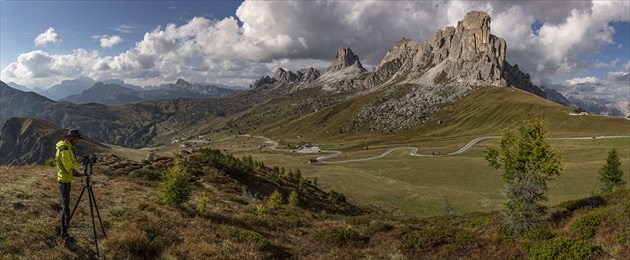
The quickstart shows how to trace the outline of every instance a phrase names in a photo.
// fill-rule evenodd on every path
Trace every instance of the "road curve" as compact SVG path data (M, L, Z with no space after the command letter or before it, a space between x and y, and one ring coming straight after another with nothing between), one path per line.
M382 158L390 154L395 151L402 150L410 150L409 156L426 157L431 157L448 156L460 154L466 151L479 142L485 140L501 138L498 136L485 136L483 137L479 137L472 140L456 151L450 153L437 155L419 154L416 152L420 149L416 147L396 147L388 150L379 155L371 157L346 160L336 161L325 161L331 158L341 155L342 151L328 150L321 150L322 153L329 153L331 154L315 158L318 162L325 164L334 164L341 163L358 162L372 160ZM588 137L556 138L548 138L551 140L588 140L601 139L624 138L630 138L630 136L590 136ZM277 148L278 142L263 136L253 136L246 134L237 136L250 137L262 139L267 143L271 144L271 150L286 152L293 152L296 150L286 149L281 149ZM215 142L219 142L231 139L229 137Z

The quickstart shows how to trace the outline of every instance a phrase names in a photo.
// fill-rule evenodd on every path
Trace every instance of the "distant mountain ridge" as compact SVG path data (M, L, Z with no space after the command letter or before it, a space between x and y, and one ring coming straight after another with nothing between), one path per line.
M14 117L6 121L0 130L0 164L7 165L19 165L44 164L46 160L54 158L56 142L62 139L67 130L59 127L45 120L39 118L23 117ZM86 139L77 144L76 150L77 156L88 155L97 152L102 152L108 148L88 139Z
M546 96L543 89L530 83L528 75L506 62L506 42L490 33L490 17L483 12L470 12L456 26L440 30L430 39L424 42L416 42L406 39L398 41L385 55L379 67L368 71L362 65L358 56L348 46L338 49L328 69L322 72L314 68L301 69L294 72L279 67L272 76L262 76L246 90L220 97L166 99L157 101L135 101L148 96L136 96L137 93L159 93L163 98L171 90L195 93L214 93L214 87L179 80L156 90L137 92L112 84L102 83L95 85L88 104L64 104L30 93L15 90L0 81L0 91L7 92L0 99L3 108L0 114L0 122L15 116L37 116L65 128L78 128L97 141L131 147L158 146L195 135L204 135L212 133L254 133L281 136L287 132L285 127L294 122L301 122L297 129L329 134L341 134L359 132L395 133L404 130L417 128L432 120L435 115L471 93L485 86L515 87L542 98ZM105 103L116 99L135 103L104 106L93 102ZM102 98L95 101L94 96Z
M490 33L490 16L482 12L474 11L469 13L454 27L450 26L436 32L433 37L423 42L417 42L404 38L396 43L385 55L376 70L368 71L363 68L357 55L348 48L339 48L331 66L323 73L306 84L298 73L278 69L273 77L265 76L256 81L250 88L257 89L263 88L288 93L309 89L319 92L297 106L305 106L304 103L313 103L310 107L302 108L306 111L313 111L327 105L358 96L365 96L373 93L379 96L361 107L347 124L344 131L358 131L362 130L377 131L396 131L410 128L422 123L443 107L460 99L471 92L483 86L501 86L518 88L544 98L546 93L542 88L531 83L529 75L520 71L517 65L513 66L506 61L506 41Z
M108 104L124 104L134 102L149 100L159 100L181 98L221 97L233 94L237 92L236 90L222 88L211 85L203 85L190 83L180 78L175 84L168 84L164 85L159 88L144 91L143 89L133 89L116 84L106 84L99 82L95 84L90 88L78 94L69 96L59 101L79 104L93 103Z

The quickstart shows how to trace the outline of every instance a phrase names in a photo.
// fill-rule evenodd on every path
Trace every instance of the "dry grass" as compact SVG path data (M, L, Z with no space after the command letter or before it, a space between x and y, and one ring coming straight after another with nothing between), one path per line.
M284 205L274 209L260 207L271 192L265 193L265 189L252 189L261 195L252 199L239 188L244 184L271 185L281 191L298 187L285 177L275 184L264 181L273 176L269 168L249 177L235 178L203 163L203 158L195 155L188 160L196 177L192 199L179 207L158 204L157 182L148 176L118 170L140 165L146 168L160 169L167 157L151 163L133 162L118 158L103 158L93 175L93 188L107 234L106 238L97 230L101 254L114 259L266 259L270 258L339 259L373 258L382 259L505 258L523 258L539 243L554 243L553 237L570 239L597 249L597 258L627 258L630 254L630 228L630 189L622 190L599 197L565 203L552 209L547 232L553 236L529 235L522 237L510 237L501 234L500 217L498 213L480 213L422 218L403 216L376 209L363 209L359 215L346 213L337 205L325 206L325 193L309 185L301 194L310 200L301 202L299 208L294 208ZM0 186L0 205L4 210L0 212L0 254L3 259L23 258L28 259L92 259L95 251L87 201L82 201L72 222L70 231L77 239L77 252L69 252L57 236L59 212L58 193L54 168L37 166L17 167L1 166L0 177L12 181ZM611 217L595 224L593 236L585 240L579 240L570 225L598 211L608 211ZM73 183L72 206L81 192L80 178ZM322 197L318 203L329 211L307 206Z

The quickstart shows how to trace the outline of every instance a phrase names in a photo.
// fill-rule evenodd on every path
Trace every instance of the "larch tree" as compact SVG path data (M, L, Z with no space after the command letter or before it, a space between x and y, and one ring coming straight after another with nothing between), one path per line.
M605 192L611 192L614 187L618 187L622 188L626 186L626 182L623 178L623 171L621 167L621 163L616 149L613 148L608 154L606 161L606 164L602 166L599 171L600 191Z
M564 168L558 150L551 147L547 140L548 136L542 119L533 119L531 120L520 120L514 129L507 129L503 131L498 148L492 147L485 151L485 158L489 163L490 167L502 171L502 179L506 186L505 193L507 200L504 204L503 212L509 229L515 233L520 234L537 227L543 222L543 214L546 208L538 202L547 201L548 182L559 175Z

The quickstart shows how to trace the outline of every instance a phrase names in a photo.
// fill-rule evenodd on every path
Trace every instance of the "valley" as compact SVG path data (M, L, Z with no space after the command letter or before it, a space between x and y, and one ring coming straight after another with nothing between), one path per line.
M405 38L396 41L375 67L367 69L350 47L339 47L327 70L308 67L292 71L281 67L283 61L277 61L273 76L257 74L270 70L271 64L246 72L247 77L260 76L245 89L189 82L179 77L175 83L141 87L113 79L100 82L86 76L60 82L44 92L49 96L16 89L0 80L0 177L13 180L0 187L1 220L0 254L13 258L93 258L85 212L77 216L77 252L57 238L58 204L53 145L71 128L81 129L84 139L76 145L77 155L97 155L95 186L104 202L105 226L111 233L101 241L110 256L133 259L328 259L450 259L487 257L493 259L561 257L554 251L572 247L569 258L626 258L630 256L630 192L624 185L601 191L600 171L614 149L619 156L618 163L625 174L618 183L630 182L630 119L597 114L572 105L560 92L533 84L529 74L507 61L507 40L490 33L490 16L483 11L470 11L455 25L437 29L432 36L418 42ZM506 200L516 198L531 204L532 218L519 230L506 217ZM496 170L489 165L488 149L499 147L501 139L521 158L501 158L504 169ZM508 130L523 129L519 122L536 119L543 125L510 144ZM193 58L180 61L201 70L208 69L199 48ZM538 169L537 162L553 157L557 148L562 168L551 162ZM182 40L198 42L184 35L159 48L169 50ZM225 61L221 67L237 75L241 65ZM157 60L143 56L139 65L150 69ZM99 63L98 70L112 70L107 63ZM136 82L152 74L133 74ZM555 180L547 175L564 168ZM184 67L169 63L178 74ZM210 25L195 17L200 27ZM508 170L506 162L519 166ZM178 30L173 23L166 31Z
M488 167L483 157L484 150L497 144L496 139L482 140L462 153L449 156L431 156L434 150L443 154L455 151L460 148L452 149L454 142L442 142L436 141L418 145L421 151L430 156L409 156L409 149L396 150L381 158L365 159L378 156L392 149L394 144L369 146L368 150L357 150L345 148L343 143L321 143L321 147L334 147L345 152L324 162L330 163L309 163L310 158L322 156L322 153L299 153L295 147L292 151L282 150L272 150L270 145L263 139L245 136L237 136L220 142L206 143L193 142L193 147L219 149L233 154L237 157L250 156L270 167L276 166L300 170L305 178L316 181L325 189L332 189L344 193L348 198L361 204L370 204L398 213L419 216L434 216L444 214L446 209L445 198L458 214L499 210L504 200L502 193L503 185L497 172ZM557 180L551 182L549 206L565 201L578 199L588 196L597 189L598 182L597 173L604 161L607 152L614 147L622 156L621 162L625 171L630 171L630 149L630 136L609 138L552 138L551 142L554 147L562 151L562 157L567 167ZM178 145L159 149L165 156L181 149ZM346 147L353 145L351 141L345 143ZM468 141L459 144L463 147ZM257 148L266 144L266 148Z
M613 148L619 150L624 171L630 172L630 119L594 115L582 116L569 116L570 108L540 98L525 92L508 88L487 87L479 90L453 104L424 125L416 129L389 134L377 133L349 133L329 135L323 132L304 127L314 116L307 116L294 122L283 124L281 130L275 130L255 131L250 136L221 134L211 136L214 141L200 140L195 135L164 147L156 148L161 155L168 156L180 150L191 150L208 147L222 150L240 157L249 155L271 167L275 166L301 170L304 177L318 182L324 188L340 191L351 199L363 204L371 204L401 213L419 216L432 216L444 214L446 206L445 198L457 213L486 212L498 210L505 197L500 193L503 187L498 172L491 169L483 158L483 151L489 147L498 145L496 139L481 140L461 153L449 156L432 156L456 152L478 137L499 136L500 131L524 116L542 116L547 123L552 145L560 151L567 168L551 185L548 205L585 197L598 188L597 172L604 163L606 153ZM366 158L377 157L390 150L400 147L418 147L417 153L431 156L409 156L411 148L393 151L387 156L371 160L341 163L334 161L362 160ZM305 140L320 148L322 153L299 153L296 145ZM308 163L311 159L328 155L325 150L341 151L340 155L323 160L330 163ZM141 160L146 156L146 150L123 150L137 154L134 159ZM264 139L256 137L261 135L279 143L278 150L273 150L273 144ZM182 148L181 143L188 143L192 147ZM619 138L602 138L602 136L619 136ZM487 98L496 102L481 102Z

